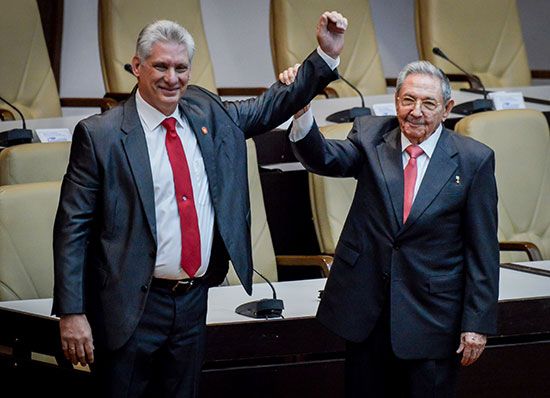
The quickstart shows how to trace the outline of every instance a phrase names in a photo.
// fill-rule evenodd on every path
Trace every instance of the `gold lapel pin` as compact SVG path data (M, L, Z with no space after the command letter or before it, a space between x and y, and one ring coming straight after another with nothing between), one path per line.
M455 182L457 185L460 184L460 176L458 175L456 176L455 177Z
M201 128L202 134L206 135L208 132L208 131L207 127L204 126Z

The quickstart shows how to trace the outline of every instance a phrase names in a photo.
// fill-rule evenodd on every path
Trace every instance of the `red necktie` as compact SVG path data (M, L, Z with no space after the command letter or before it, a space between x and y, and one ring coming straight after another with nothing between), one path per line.
M194 276L201 264L201 256L200 239L197 214L194 202L193 190L191 180L188 164L181 141L176 130L176 119L171 117L164 120L161 124L166 130L166 138L165 143L173 174L176 199L180 219L181 239L181 265L183 269L190 277Z
M404 170L404 200L403 219L403 223L405 223L408 217L413 203L414 193L415 186L417 177L417 157L423 154L425 152L419 146L415 145L410 145L404 150L409 154L410 158Z

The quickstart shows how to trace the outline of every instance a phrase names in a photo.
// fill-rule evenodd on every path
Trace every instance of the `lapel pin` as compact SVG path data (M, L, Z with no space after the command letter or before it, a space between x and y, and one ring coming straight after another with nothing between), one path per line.
M209 132L208 131L207 127L204 127L204 125L201 129L203 135L205 135Z
M455 182L458 186L460 183L460 176L458 175L456 176L455 177Z

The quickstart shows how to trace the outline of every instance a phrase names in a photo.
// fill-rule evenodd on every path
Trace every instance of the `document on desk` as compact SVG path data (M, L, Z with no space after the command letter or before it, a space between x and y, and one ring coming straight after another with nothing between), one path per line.
M49 128L45 129L34 129L37 135L40 142L44 143L59 142L68 142L72 141L72 134L68 128Z

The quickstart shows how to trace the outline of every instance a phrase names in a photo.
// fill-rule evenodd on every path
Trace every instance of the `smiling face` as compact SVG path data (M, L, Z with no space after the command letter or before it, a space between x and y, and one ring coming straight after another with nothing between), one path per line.
M400 89L396 94L395 101L399 124L402 132L409 140L412 144L418 144L426 140L447 117L455 102L451 100L444 104L440 81L437 77L425 74L410 74L405 79Z
M142 60L136 55L132 60L132 67L134 75L138 78L138 87L140 94L145 101L165 115L169 115L173 113L177 106L180 99L185 92L189 81L191 67L187 50L185 45L172 42L157 42L152 45L150 53L148 57Z

